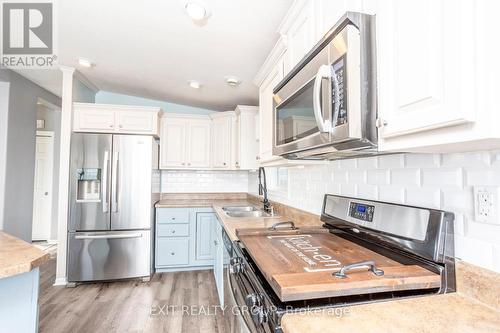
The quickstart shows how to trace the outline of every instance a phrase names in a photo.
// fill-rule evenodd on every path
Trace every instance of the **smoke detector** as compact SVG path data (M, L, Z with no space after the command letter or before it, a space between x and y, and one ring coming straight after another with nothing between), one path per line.
M234 76L226 76L225 79L226 83L231 87L235 87L241 84L241 80L238 77Z

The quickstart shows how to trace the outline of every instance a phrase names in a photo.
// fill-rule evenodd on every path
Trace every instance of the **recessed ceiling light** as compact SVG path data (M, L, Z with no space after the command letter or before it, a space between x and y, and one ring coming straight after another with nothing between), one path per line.
M234 76L226 76L225 79L226 82L229 86L234 87L235 87L241 84L241 80L238 77Z
M185 10L188 16L193 20L197 21L202 20L207 17L207 11L206 9L201 3L197 2L190 2L192 1L185 3Z
M199 81L193 80L189 80L188 82L190 87L194 89L199 89L201 87L201 83Z
M96 65L89 60L84 58L79 58L78 61L79 65L83 67L90 68Z

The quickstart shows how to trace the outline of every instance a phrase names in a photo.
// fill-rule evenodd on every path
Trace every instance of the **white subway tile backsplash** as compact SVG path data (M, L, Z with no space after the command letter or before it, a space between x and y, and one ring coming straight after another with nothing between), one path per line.
M422 170L422 186L428 186L450 187L461 188L463 185L463 176L461 168L442 168L437 170L435 169L426 169Z
M485 241L468 237L464 237L459 235L455 235L455 256L463 260L485 268L499 271L498 267L494 267L493 262L493 244L489 243Z
M378 164L377 161L378 161L377 157L369 157L365 158L360 158L357 163L357 167L360 169L376 169Z
M477 222L472 219L467 219L466 236L469 237L479 239L495 244L500 244L500 225L490 224Z
M390 171L390 180L391 184L402 186L420 186L420 169L395 169Z
M349 170L348 173L348 180L350 183L354 183L359 184L366 183L366 172L362 170Z
M333 182L340 184L347 184L348 182L348 172L344 170L333 171Z
M396 168L400 168L404 167L404 154L396 154L392 155L378 156L378 167L382 169Z
M489 166L491 158L489 153L485 152L474 152L470 153L464 153L442 154L442 167L485 167Z
M442 209L445 210L454 212L458 211L469 215L473 215L474 211L473 190L469 187L462 190L452 189L443 189L442 191L443 195Z
M378 190L379 200L388 202L399 203L404 203L405 199L405 191L403 187L395 186L389 186L381 185L383 186L379 186L379 192Z
M389 184L390 177L390 173L389 170L386 170L377 169L373 170L368 170L367 173L367 182L368 184L377 185L384 185Z
M341 195L346 196L350 196L354 197L357 196L357 185L353 184L341 184Z
M339 161L339 167L342 169L347 169L345 170L354 169L357 167L357 159L345 159Z
M406 188L406 198L405 203L409 205L419 206L423 207L439 209L441 205L441 197L439 189L419 188Z
M408 167L412 168L417 167L438 167L440 166L441 156L438 154L409 154L405 155L405 166Z
M364 199L374 200L378 200L378 187L374 185L362 184L358 184L357 187L357 196Z
M470 186L479 185L496 185L500 186L500 168L486 169L488 170L481 169L477 169L471 170L473 169L466 170L466 184Z
M247 171L191 171L163 170L161 173L161 191L164 193L177 193L218 192L248 192L249 188L249 179Z

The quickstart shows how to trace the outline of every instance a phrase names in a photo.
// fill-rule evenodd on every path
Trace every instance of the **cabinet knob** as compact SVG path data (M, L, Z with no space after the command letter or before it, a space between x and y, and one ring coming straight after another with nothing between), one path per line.
M188 163L188 166L192 165L190 164L192 163Z
M256 156L256 160L260 160L260 156Z
M110 128L113 128L115 126L113 125L109 125Z
M184 166L185 164L183 161L182 165Z
M120 123L119 128L123 128L123 127Z
M223 165L225 166L226 164L224 161Z
M175 255L175 252L171 252L171 255Z
M170 233L175 234L175 230L171 230L173 231Z
M173 220L176 220L176 218L174 217L170 218Z
M381 128L387 126L388 124L389 123L385 120L380 118L377 118L376 122L376 126L377 128Z

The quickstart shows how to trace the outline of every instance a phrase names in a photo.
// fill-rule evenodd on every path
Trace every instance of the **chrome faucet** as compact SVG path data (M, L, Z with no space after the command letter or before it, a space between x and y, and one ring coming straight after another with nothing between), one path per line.
M259 171L258 175L259 179L259 195L263 195L264 197L262 202L263 204L263 210L268 213L271 213L272 209L271 205L268 199L267 190L266 176L264 167L259 167Z

